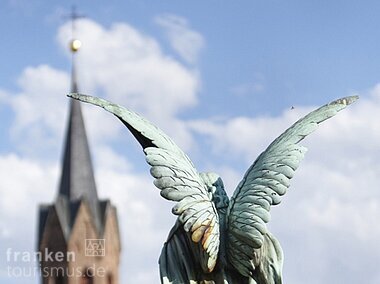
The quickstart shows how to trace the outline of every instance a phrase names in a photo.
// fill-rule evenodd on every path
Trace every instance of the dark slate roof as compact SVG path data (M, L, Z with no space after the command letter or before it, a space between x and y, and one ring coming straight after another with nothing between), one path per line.
M38 237L37 250L41 243L46 224L47 219L49 215L53 210L56 212L60 226L62 230L63 234L65 240L68 241L71 235L71 232L77 218L80 206L83 202L89 205L85 199L70 201L65 196L59 195L55 202L53 204L45 205L40 205L39 210L39 216ZM109 213L109 210L112 208L116 210L109 200L99 200L99 214L100 230L97 237L102 238L104 233L106 219ZM118 229L118 221L116 218L117 227Z

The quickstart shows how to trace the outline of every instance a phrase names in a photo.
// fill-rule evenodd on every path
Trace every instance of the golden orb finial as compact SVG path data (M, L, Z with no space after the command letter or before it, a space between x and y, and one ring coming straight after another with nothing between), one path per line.
M79 50L82 44L80 40L76 39L73 39L70 43L70 47L71 51L75 53L76 52Z

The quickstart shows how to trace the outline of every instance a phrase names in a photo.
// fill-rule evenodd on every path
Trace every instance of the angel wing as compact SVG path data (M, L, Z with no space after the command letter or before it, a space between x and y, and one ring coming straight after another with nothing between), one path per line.
M230 263L244 276L251 276L255 268L252 260L255 258L254 251L262 247L265 238L268 233L266 225L270 218L269 210L271 206L280 203L282 195L286 193L289 183L305 154L306 148L298 143L315 130L320 123L333 116L338 112L358 99L357 95L336 100L310 113L303 118L299 120L272 142L264 152L260 154L253 164L247 171L242 180L237 187L231 199L227 214L228 222L228 232L227 253Z
M67 96L99 106L110 112L120 119L135 137L143 148L146 158L147 163L151 166L151 174L155 179L154 184L161 190L160 195L169 200L178 202L172 209L173 214L178 215L178 219L186 232L190 233L192 241L201 245L204 251L200 260L200 264L205 272L212 271L216 263L219 247L219 218L211 196L205 183L198 173L193 164L184 152L162 131L138 114L120 106L99 98L74 93Z

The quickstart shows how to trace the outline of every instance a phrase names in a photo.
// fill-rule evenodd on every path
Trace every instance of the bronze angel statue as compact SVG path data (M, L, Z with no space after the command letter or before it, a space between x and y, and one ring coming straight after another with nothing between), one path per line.
M162 131L140 115L125 108L102 99L79 94L69 94L70 97L102 107L119 118L141 145L146 156L146 161L151 167L150 173L155 179L153 184L160 189L161 196L176 203L171 212L178 217L163 247L159 260L161 282L179 284L183 283L264 284L282 284L283 253L278 241L267 229L266 224L270 218L270 207L280 203L300 162L304 156L306 148L298 143L315 130L320 123L330 118L356 100L356 96L339 99L321 107L300 119L270 144L266 150L260 154L247 171L230 199L227 197L221 177L214 173L199 173L187 155Z

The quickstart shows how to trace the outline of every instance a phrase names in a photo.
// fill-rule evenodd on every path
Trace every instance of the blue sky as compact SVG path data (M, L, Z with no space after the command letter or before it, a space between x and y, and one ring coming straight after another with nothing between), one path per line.
M168 52L173 55L159 28L153 20L157 15L167 13L176 14L186 18L194 29L202 33L207 43L202 51L200 63L203 89L200 94L201 98L212 98L219 102L221 94L225 100L233 96L227 91L238 85L255 82L265 84L259 80L265 80L266 88L264 94L255 96L254 104L250 97L234 101L234 114L241 114L241 106L246 106L243 113L280 111L283 107L293 103L321 103L330 98L349 91L363 90L376 83L379 75L377 53L379 45L377 34L378 22L377 15L378 7L376 1L333 1L316 2L306 1L255 1L231 2L221 4L215 1L187 5L184 1L162 1L155 3L143 1L110 1L106 5L101 1L83 1L76 3L83 14L107 27L113 23L126 21L143 32L154 35ZM1 61L8 62L10 53L19 56L12 56L12 65L8 64L1 72L1 85L13 88L18 75L25 65L36 65L46 63L66 70L69 64L53 40L58 26L63 23L64 11L71 8L60 5L60 1L49 1L48 5L43 1L2 1L1 33L5 36L2 46Z
M380 283L380 275L375 265L380 259L378 244L380 233L377 218L380 214L379 167L380 123L380 70L379 3L375 1L302 1L214 1L79 1L62 5L61 1L44 1L8 0L0 3L0 122L0 255L9 247L21 251L35 249L37 207L39 203L53 201L57 188L68 101L64 94L69 90L70 55L67 48L70 37L70 26L65 19L73 3L86 18L77 22L77 35L84 44L78 55L80 87L82 92L110 99L140 112L169 133L194 161L200 171L213 170L222 176L230 194L252 161L278 135L300 117L316 107L343 96L359 94L361 98L356 104L325 123L304 143L309 149L282 204L273 209L270 227L282 244L285 254L284 283L359 283L366 274L366 283ZM95 107L84 106L84 112L94 160L99 193L102 198L111 198L118 207L123 238L122 270L128 275L134 275L139 283L158 283L157 261L161 247L174 220L170 213L171 203L161 199L153 185L139 147L118 121ZM0 283L38 283L37 278L30 279L10 278L6 270L7 262L0 257ZM126 276L121 283L132 283Z

